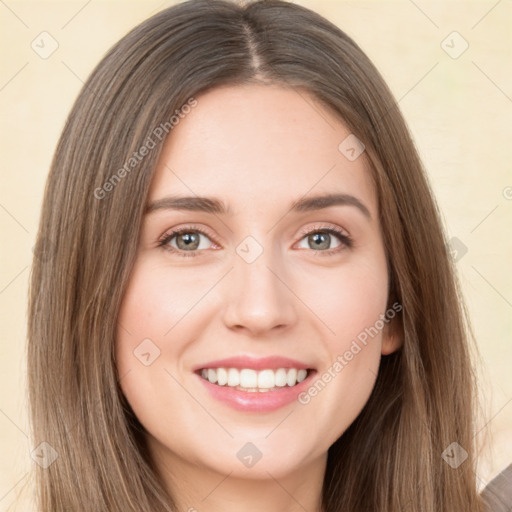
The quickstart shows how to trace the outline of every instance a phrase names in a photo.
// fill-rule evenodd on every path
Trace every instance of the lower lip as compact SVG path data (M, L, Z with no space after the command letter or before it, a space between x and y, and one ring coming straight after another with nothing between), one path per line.
M274 391L262 392L249 392L241 391L231 387L213 384L199 375L196 374L211 395L216 399L228 405L237 410L244 411L265 412L274 411L291 403L296 400L298 395L308 387L316 371L311 369L305 380L292 387L285 386Z

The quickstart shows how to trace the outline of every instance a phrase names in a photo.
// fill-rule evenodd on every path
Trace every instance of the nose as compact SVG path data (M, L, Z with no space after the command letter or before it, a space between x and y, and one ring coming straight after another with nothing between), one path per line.
M244 332L252 337L262 336L271 331L282 331L297 322L297 309L299 301L294 295L292 285L286 277L290 274L283 270L284 265L273 258L270 250L265 250L256 260L249 263L236 253L234 259L234 268L231 273L226 292L227 302L224 311L224 323L229 329Z

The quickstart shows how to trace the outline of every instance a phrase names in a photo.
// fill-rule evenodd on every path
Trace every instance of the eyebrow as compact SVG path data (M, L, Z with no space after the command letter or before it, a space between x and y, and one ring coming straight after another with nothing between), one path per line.
M201 212L233 216L234 214L231 208L225 204L222 200L214 197L192 196L167 196L150 203L146 208L145 215L158 210L167 209ZM290 206L288 210L296 213L321 210L334 206L351 206L357 208L368 220L372 219L369 209L357 197L347 194L324 194L310 197L305 197L295 201Z

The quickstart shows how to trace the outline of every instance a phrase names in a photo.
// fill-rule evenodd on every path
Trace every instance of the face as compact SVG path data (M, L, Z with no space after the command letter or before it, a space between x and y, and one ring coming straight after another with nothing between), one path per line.
M310 94L276 86L250 85L218 88L197 97L198 105L174 127L166 141L148 196L149 210L143 221L138 255L120 310L116 343L116 359L123 392L146 432L150 451L160 466L168 471L188 465L243 478L282 477L305 466L325 463L328 448L347 429L367 402L375 382L381 355L396 350L398 342L390 333L386 255L379 225L377 199L364 152L355 159L359 150L343 122L321 106ZM339 200L309 201L316 196L337 195ZM219 204L197 198L214 198Z

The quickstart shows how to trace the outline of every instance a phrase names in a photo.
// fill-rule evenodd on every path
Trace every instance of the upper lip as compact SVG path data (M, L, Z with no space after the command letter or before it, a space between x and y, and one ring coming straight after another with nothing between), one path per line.
M310 365L306 364L294 359L280 356L272 356L260 358L256 358L248 356L237 356L224 359L221 359L204 363L195 367L194 371L211 368L218 368L222 367L226 368L251 369L257 370L286 368L307 369L313 369Z

